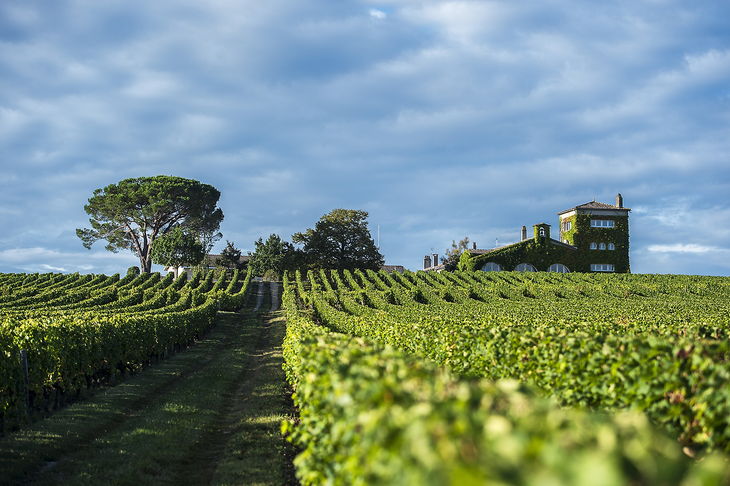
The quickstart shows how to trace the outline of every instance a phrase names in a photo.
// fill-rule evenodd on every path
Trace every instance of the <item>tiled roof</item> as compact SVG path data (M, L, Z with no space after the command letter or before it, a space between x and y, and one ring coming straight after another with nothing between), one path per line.
M571 211L579 209L588 209L611 210L615 210L630 211L630 208L622 207L617 206L604 203L598 202L596 200L583 204L567 210L562 211L556 214L562 214Z

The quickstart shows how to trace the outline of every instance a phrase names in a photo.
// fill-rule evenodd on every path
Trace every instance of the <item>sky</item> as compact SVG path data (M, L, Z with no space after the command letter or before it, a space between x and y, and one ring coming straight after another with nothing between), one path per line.
M131 177L174 175L198 180L219 189L223 239L213 249L220 252L228 239L245 252L255 250L254 241L274 233L291 242L291 234L313 228L320 217L336 208L367 210L369 227L388 264L422 269L424 255L443 252L466 235L482 249L519 241L521 227L544 222L557 226L559 212L593 200L613 204L619 192L630 209L630 261L632 273L730 275L730 3L724 1L632 0L581 2L561 0L471 1L237 0L104 0L0 0L0 272L122 273L140 261L130 252L110 253L102 240L87 251L75 231L90 226L84 206L95 190Z

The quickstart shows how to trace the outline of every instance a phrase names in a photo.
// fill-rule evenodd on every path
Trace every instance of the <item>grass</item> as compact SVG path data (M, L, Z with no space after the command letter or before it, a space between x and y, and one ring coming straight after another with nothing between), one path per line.
M285 330L285 320L282 313L251 312L252 303L240 313L220 313L215 327L203 340L190 349L101 394L56 413L50 418L0 440L0 483L5 484L230 484L273 485L296 484L291 467L292 449L281 437L280 423L290 411L282 365L281 346ZM270 303L265 300L261 309L270 309Z

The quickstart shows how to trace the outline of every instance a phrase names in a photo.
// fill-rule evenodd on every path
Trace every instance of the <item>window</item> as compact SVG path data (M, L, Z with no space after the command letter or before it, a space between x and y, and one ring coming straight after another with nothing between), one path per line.
M591 264L591 271L602 272L613 272L614 270L614 265L610 264Z
M595 242L591 242L590 245L590 249L593 250L597 249L597 244Z
M604 243L600 243L599 246L599 250L605 250L606 248L606 244Z
M597 227L614 228L614 221L612 220L591 220L591 227Z
M563 222L563 231L570 231L572 226L571 221L565 221L567 222Z
M522 272L535 272L537 271L535 267L528 263L523 263L518 265L515 269L515 271Z
M615 245L613 243L609 243L608 246L608 250L615 250Z
M548 271L550 272L565 273L569 273L569 268L562 264L554 264L549 267Z
M492 262L488 262L488 263L484 265L481 269L481 271L487 272L494 271L498 272L503 270L499 264Z

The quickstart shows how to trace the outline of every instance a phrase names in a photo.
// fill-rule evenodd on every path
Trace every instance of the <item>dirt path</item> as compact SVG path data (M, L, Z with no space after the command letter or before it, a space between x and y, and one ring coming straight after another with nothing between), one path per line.
M271 312L277 312L280 308L281 300L279 296L280 292L280 288L278 283L271 282L270 286L271 298L272 305L271 303Z
M270 296L272 313L279 309L279 285L259 282L255 307L246 314L221 313L213 330L197 345L113 389L109 393L60 412L37 426L0 441L0 484L88 484L103 483L146 484L252 484L251 478L260 477L255 484L294 484L290 462L286 465L287 446L278 432L280 422L285 415L281 369L281 344L285 330L283 317L260 311Z
M256 312L260 309L265 297L265 286L264 282L258 282L257 299L255 306L252 312Z
M225 391L223 403L206 430L205 436L197 440L190 449L189 455L182 460L172 484L210 484L229 445L230 440L242 426L241 419L255 414L252 408L257 402L252 399L254 391L260 383L262 374L266 366L269 366L276 353L276 345L271 342L272 320L269 316L259 315L259 331L256 336L256 345L245 368L231 381L231 388ZM256 304L251 314L255 314L262 307L266 294L266 285L259 281ZM280 306L274 299L276 284L270 284L272 300L271 311Z

